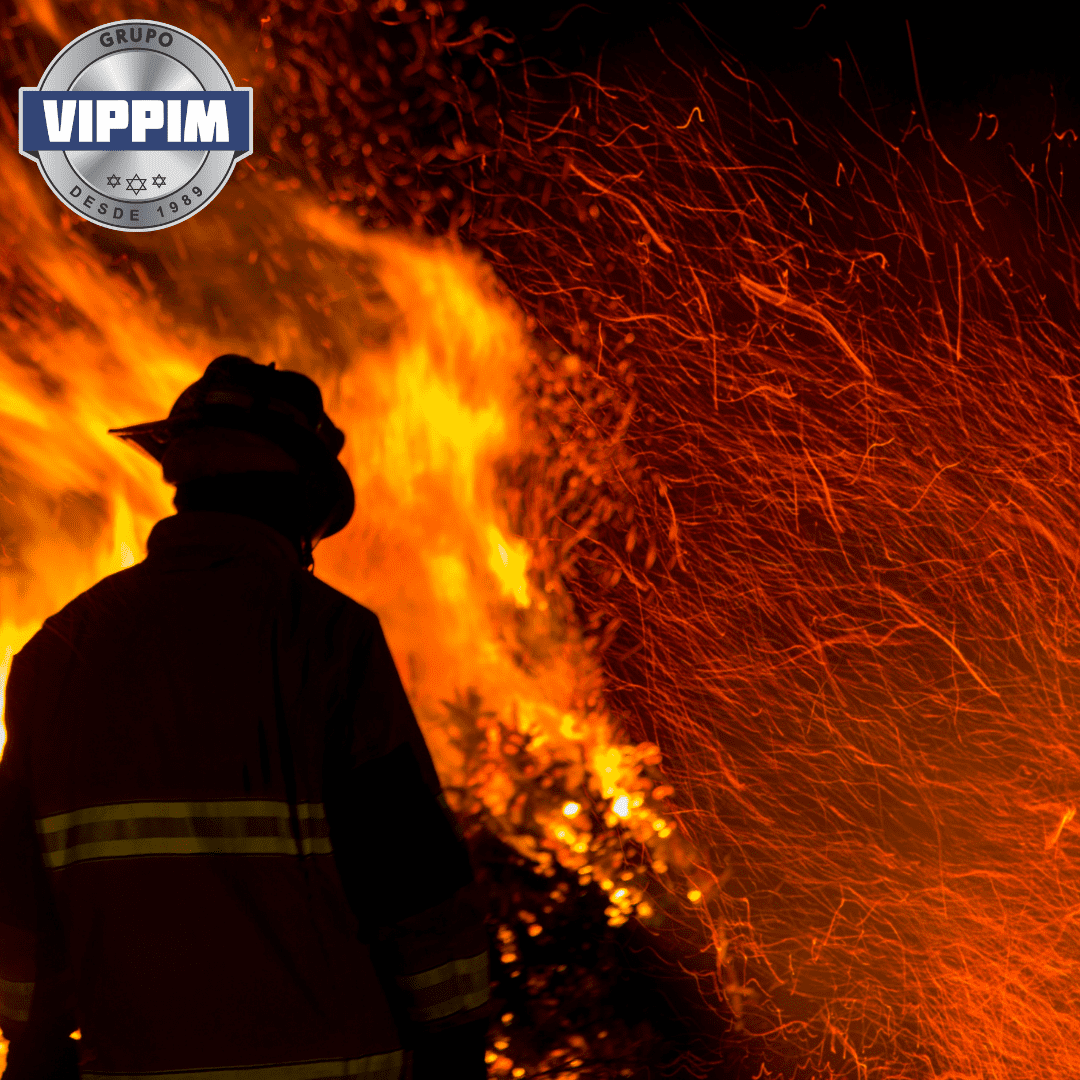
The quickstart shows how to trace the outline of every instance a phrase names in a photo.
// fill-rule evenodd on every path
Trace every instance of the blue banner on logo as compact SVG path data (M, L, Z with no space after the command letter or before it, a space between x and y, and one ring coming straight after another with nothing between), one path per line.
M251 153L251 128L252 90L210 91L128 92L42 91L20 88L20 152L35 153L45 150L229 150Z

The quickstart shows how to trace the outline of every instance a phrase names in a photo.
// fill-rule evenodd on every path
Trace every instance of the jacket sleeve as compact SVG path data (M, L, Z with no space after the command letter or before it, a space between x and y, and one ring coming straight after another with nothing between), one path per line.
M66 957L63 934L38 846L34 823L29 764L29 726L35 705L30 663L23 651L13 661L6 694L7 739L0 762L0 1026L11 1043L7 1073L12 1077L53 1074L42 1062L59 1054L70 1065L75 1044L66 1038L76 1026L72 980Z
M347 705L328 743L325 803L338 870L347 896L400 1015L407 1017L406 1030L416 1044L443 1030L487 1019L489 1000L488 947L482 908L467 852L441 794L438 777L378 621L374 622L355 656Z

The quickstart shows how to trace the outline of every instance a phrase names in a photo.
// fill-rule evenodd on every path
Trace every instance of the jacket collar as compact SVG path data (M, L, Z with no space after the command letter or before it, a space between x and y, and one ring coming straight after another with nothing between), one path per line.
M186 567L208 566L225 558L262 555L276 561L285 560L291 569L299 566L299 556L288 539L264 523L241 515L207 511L186 511L163 519L154 525L147 542L148 561L152 564L181 563Z

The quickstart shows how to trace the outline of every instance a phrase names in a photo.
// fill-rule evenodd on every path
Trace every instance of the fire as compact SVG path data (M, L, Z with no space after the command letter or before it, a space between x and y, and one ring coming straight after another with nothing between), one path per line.
M364 231L312 202L272 191L244 191L253 219L289 222L290 232L279 247L252 251L296 268L291 292L344 306L343 318L355 318L366 341L350 341L347 327L335 356L301 329L301 317L279 292L270 315L262 313L267 279L248 255L248 238L230 247L249 284L230 283L229 315L216 303L211 326L203 315L118 284L77 230L59 229L49 216L54 209L16 158L0 161L0 179L30 211L20 228L35 238L16 265L37 281L42 309L19 325L18 354L4 354L0 404L6 419L1 449L12 463L6 496L13 506L0 614L0 656L20 648L46 615L93 582L142 558L149 527L172 509L157 468L105 434L107 427L165 414L180 388L198 376L208 357L227 349L311 372L324 384L330 412L348 435L343 459L354 480L359 510L348 530L316 552L320 576L378 611L450 791L469 787L460 729L447 724L445 702L474 687L497 720L526 736L533 754L580 760L581 779L597 771L600 797L619 806L617 790L638 780L631 747L620 749L614 730L595 713L585 724L574 698L586 660L565 648L529 674L514 660L516 611L527 615L542 636L555 616L528 582L528 544L510 530L496 497L495 464L520 449L526 425L519 382L531 347L517 309L496 295L483 264L453 248ZM217 220L185 231L182 240L156 233L144 250L188 275L222 259L222 230L234 228L224 204ZM517 789L495 773L480 790L488 810L500 817ZM560 837L549 828L520 842L544 863L553 857L539 841ZM48 316L49 309L70 309L75 326L67 329ZM347 284L326 285L324 268L333 266Z
M50 614L94 582L140 560L152 523L174 511L158 467L106 433L108 428L165 415L176 396L215 355L232 350L318 378L331 415L348 436L342 458L357 488L357 512L348 529L315 551L319 576L378 612L451 801L464 812L477 813L544 871L557 862L603 878L613 895L608 917L618 925L645 900L644 870L616 890L614 878L626 872L621 842L612 843L615 817L629 843L660 853L645 796L653 785L642 762L653 750L627 744L598 701L585 702L598 670L573 623L552 605L531 567L531 545L512 530L499 488L497 468L529 449L531 420L522 383L536 348L517 306L500 293L486 264L457 245L364 230L334 207L249 169L208 209L184 227L141 236L119 256L114 243L61 211L32 168L8 150L0 150L4 244L0 272L19 293L19 307L8 309L0 352L0 459L3 463L0 608L0 733L4 682L11 657ZM521 810L529 776L560 777ZM524 772L505 768L508 742L529 766ZM581 811L570 828L562 809L570 797Z
M1056 192L1023 167L1033 204L968 176L912 127L907 140L819 131L726 64L687 80L677 104L645 87L611 89L584 78L503 99L507 121L448 134L445 175L400 151L396 127L350 144L360 65L334 37L331 15L288 25L272 3L255 46L232 27L193 24L238 75L283 77L270 148L307 167L312 189L258 160L194 223L143 239L122 255L62 218L30 168L0 150L6 236L28 236L3 255L24 306L9 321L0 384L6 514L0 600L0 661L71 595L140 555L148 526L170 508L156 471L104 436L105 427L159 414L212 354L230 349L301 368L324 381L330 410L345 426L360 510L348 531L317 550L318 573L379 612L453 799L464 812L479 812L542 872L557 861L607 892L611 923L654 915L642 862L671 877L687 932L711 939L716 993L763 1061L759 1074L906 1080L1071 1080L1080 1074L1074 732L1077 531L1074 232ZM462 192L437 243L357 225L401 220L436 220L443 179ZM394 51L383 38L369 65L385 88ZM502 279L456 243L469 230ZM39 2L33 18L59 42L55 13ZM393 8L407 38L419 10L401 0ZM501 1075L514 1066L501 1039L488 1062ZM516 958L514 931L500 928L504 955Z
M4 744L6 740L6 732L2 727L2 720L5 700L6 684L13 653L13 646L7 645L3 653L3 658L0 662L0 754L2 754Z

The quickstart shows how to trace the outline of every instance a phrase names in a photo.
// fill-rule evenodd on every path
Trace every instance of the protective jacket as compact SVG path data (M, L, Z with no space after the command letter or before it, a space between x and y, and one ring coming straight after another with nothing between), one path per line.
M329 1076L397 1080L411 1039L485 1015L488 998L487 941L465 850L450 821L432 763L376 615L302 570L291 544L262 523L232 514L185 512L157 523L150 536L146 561L103 580L51 618L13 661L7 688L7 742L0 765L0 1022L13 1045L47 1027L81 1028L81 1076L217 1079L242 1075L247 1080L318 1080Z

